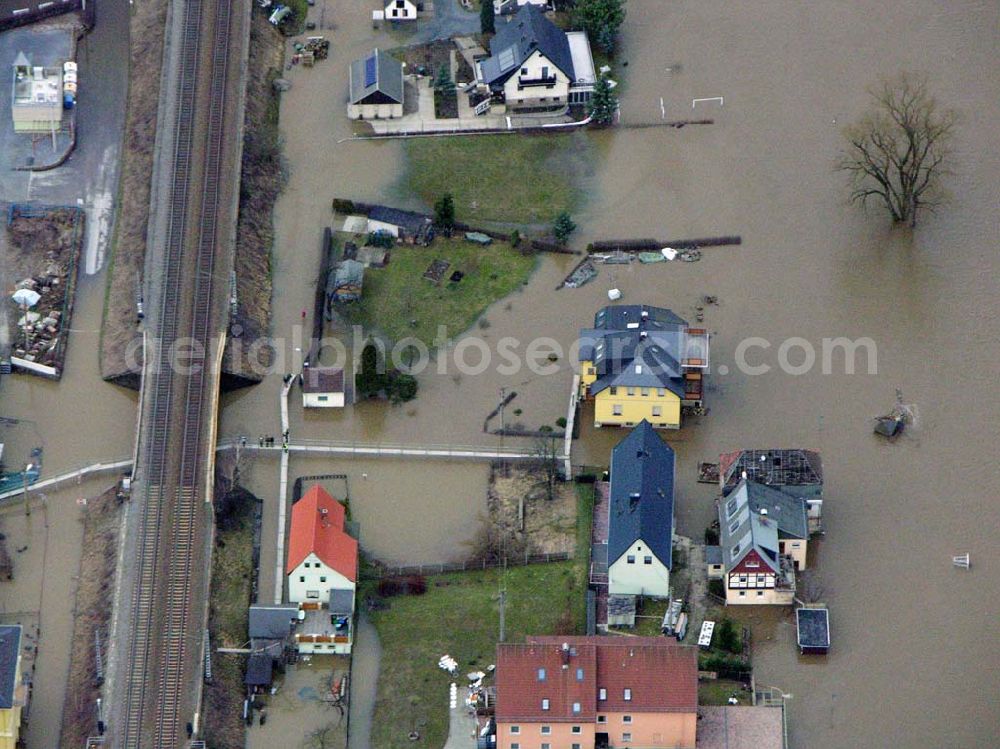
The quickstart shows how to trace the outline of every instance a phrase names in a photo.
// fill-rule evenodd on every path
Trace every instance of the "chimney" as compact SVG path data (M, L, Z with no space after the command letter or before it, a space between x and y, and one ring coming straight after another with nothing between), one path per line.
M766 518L768 516L768 512L767 508L761 508L760 510L760 514L761 516Z
M747 473L744 469L744 471L742 471L741 476L743 480L746 480L748 476L747 477Z
M564 642L561 647L562 665L562 669L568 669L569 665L570 655L570 647L568 642Z

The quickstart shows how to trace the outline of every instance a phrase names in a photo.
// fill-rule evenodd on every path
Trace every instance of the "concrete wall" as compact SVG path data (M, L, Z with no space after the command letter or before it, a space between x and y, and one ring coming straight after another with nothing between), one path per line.
M386 119L399 118L403 116L403 104L378 104L356 105L352 104L348 106L348 118L353 119L369 120L376 119Z
M516 746L520 749L542 749L543 744L547 744L553 749L573 749L574 744L579 744L581 749L589 749L594 746L595 728L592 723L583 722L578 724L558 722L554 723L511 722L497 724L497 749L512 749ZM542 733L543 728L547 728L550 733ZM518 733L513 732L516 727ZM579 732L574 732L575 727Z
M693 749L696 745L696 734L697 714L693 711L689 713L600 713L600 702L598 708L599 714L605 715L607 722L598 726L598 731L608 733L610 745L616 747L641 747L645 749ZM632 738L626 740L626 734Z
M537 50L521 65L521 70L506 82L504 88L506 103L508 107L533 107L566 105L568 98L570 79ZM556 80L551 87L538 85L520 88L520 81L543 78L543 68L548 68L548 76L555 76Z
M670 593L670 571L653 553L644 541L638 540L618 560L609 560L609 595L645 595L657 597L667 597ZM644 563L646 556L651 558L651 564ZM634 557L634 563L628 563L629 557Z

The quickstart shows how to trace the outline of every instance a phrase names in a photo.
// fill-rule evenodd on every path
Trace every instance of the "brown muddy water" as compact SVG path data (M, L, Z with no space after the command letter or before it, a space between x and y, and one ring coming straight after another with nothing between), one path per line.
M720 306L707 308L705 323L714 334L708 416L667 437L679 454L678 521L680 531L697 537L712 515L712 489L695 483L696 462L741 446L806 446L822 450L827 476L826 535L817 568L832 614L834 649L824 661L797 657L793 630L780 613L767 613L755 639L758 680L794 695L788 704L793 747L969 746L989 744L998 720L995 601L1000 590L994 533L1000 514L991 495L998 477L992 446L1000 436L995 381L998 317L995 207L1000 164L995 135L999 110L995 3L730 3L630 0L621 59L629 61L621 110L625 124L657 121L662 96L668 119L692 117L692 98L724 96L725 106L700 105L694 114L716 118L715 126L608 131L590 136L602 161L574 243L607 236L678 237L741 233L743 246L707 250L700 264L618 268L581 290L552 291L573 260L546 258L525 289L489 309L483 338L550 336L566 347L615 285L628 301L664 305L690 317L703 294L718 295ZM334 193L375 199L387 195L404 166L400 143L336 143L350 131L343 114L347 63L376 43L362 12L328 0L339 25L332 59L311 71L295 70L281 115L292 179L278 206L275 333L289 335L315 276L317 243ZM912 234L890 231L877 211L867 216L845 204L842 178L832 172L842 126L863 111L866 85L904 69L925 72L943 103L963 110L949 204ZM419 400L402 407L369 405L306 421L293 407L293 436L408 442L492 443L481 427L502 386L515 390L525 426L551 423L564 412L571 375L567 369L556 375L422 375ZM361 536L400 560L456 547L455 517L474 517L465 492L425 505L423 481L434 485L453 469L429 472L411 461L379 464L381 501L392 512L370 512ZM877 344L878 374L823 374L747 376L733 367L736 343L751 335L773 342L760 360L775 366L777 345L789 337L803 337L819 350L823 338L870 336ZM272 377L258 388L227 396L223 434L277 432L279 378ZM871 418L891 406L897 387L918 410L918 424L893 446L871 435ZM586 410L574 462L606 464L607 450L622 434L588 427ZM442 514L418 533L384 532L420 506ZM972 552L972 572L951 568L952 554Z
M758 681L795 695L789 702L790 738L795 748L991 746L999 720L996 611L1000 574L995 552L998 416L995 370L1000 356L996 240L1000 155L995 136L1000 106L997 36L1000 10L993 2L724 3L629 0L621 59L629 62L621 108L625 124L657 121L662 96L668 119L692 117L691 98L725 96L725 105L694 110L717 121L707 128L619 130L588 135L600 162L574 244L609 236L675 237L741 233L741 247L707 249L701 263L617 268L581 290L552 291L575 260L545 257L527 287L490 309L483 339L550 337L567 347L615 285L629 302L658 303L690 317L703 294L718 295L720 306L707 308L705 324L714 334L707 417L667 437L678 453L678 531L697 537L712 515L712 489L695 483L695 463L739 446L804 446L822 450L827 475L826 535L816 568L832 613L834 651L823 661L797 657L792 629L781 612L767 612L754 634ZM395 46L400 37L371 29L366 3L320 0L314 11L333 42L331 58L310 70L294 69L281 112L291 179L277 209L274 334L288 337L312 298L320 233L331 220L330 198L342 194L387 202L405 164L400 142L337 142L351 134L345 111L348 62L376 45ZM963 111L948 205L912 234L889 231L882 217L845 206L842 179L832 171L842 127L865 107L864 86L903 69L925 72L943 103ZM23 462L32 446L44 442L47 474L130 453L136 395L99 381L96 348L104 282L86 278L80 283L66 375L59 385L20 376L2 379L3 415L34 420L3 431L10 466ZM415 461L295 460L291 473L351 473L352 506L366 548L391 561L414 562L460 557L485 503L485 466ZM525 426L551 424L564 413L572 373L565 367L555 376L422 374L419 399L403 407L366 404L342 413L304 418L293 393L292 436L418 443L494 444L481 427L502 386L515 391ZM44 724L61 696L70 628L72 560L55 567L44 583L26 578L3 595L6 609L59 602L44 618L37 698L29 746L53 746ZM733 367L736 344L753 335L773 343L759 358L774 366L778 344L801 336L819 349L823 338L870 336L878 346L878 374L743 375ZM225 396L221 435L278 433L279 375L256 387ZM273 574L277 461L261 458L253 468L250 488L268 501L261 591ZM872 437L870 418L891 406L897 387L918 410L917 425L893 446ZM80 528L71 491L65 513L50 514L49 547L79 555ZM589 428L587 409L573 461L604 464L619 432ZM950 556L969 551L973 571L952 569ZM35 554L41 531L19 530ZM19 533L13 519L4 528L17 549Z

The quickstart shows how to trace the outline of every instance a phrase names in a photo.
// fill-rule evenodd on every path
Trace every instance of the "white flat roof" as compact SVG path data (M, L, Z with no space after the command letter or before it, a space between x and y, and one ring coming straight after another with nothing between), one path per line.
M570 49L577 84L592 84L596 82L595 69L590 45L586 33L582 31L571 31L566 34Z

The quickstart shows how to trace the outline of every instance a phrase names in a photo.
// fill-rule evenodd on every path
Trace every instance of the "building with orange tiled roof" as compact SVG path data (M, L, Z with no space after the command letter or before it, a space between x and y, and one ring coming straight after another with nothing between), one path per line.
M498 646L496 681L496 746L500 749L592 749L596 747L695 748L697 717L697 650L659 638L564 637L529 637L525 644L502 644Z
M352 626L358 566L358 543L346 530L346 512L344 506L321 487L313 486L292 507L290 530L286 568L289 602L298 603L300 624L294 636L300 653L350 653L352 637Z

